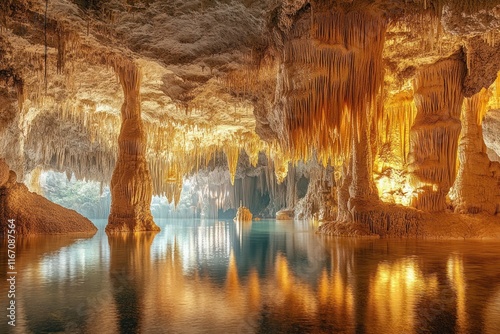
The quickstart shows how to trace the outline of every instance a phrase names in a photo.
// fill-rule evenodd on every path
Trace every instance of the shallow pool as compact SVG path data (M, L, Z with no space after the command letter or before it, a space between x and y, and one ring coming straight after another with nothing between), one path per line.
M93 221L101 229L93 238L85 239L62 236L18 237L16 247L16 328L7 325L8 289L6 239L1 240L0 263L0 306L1 314L0 333L373 333L500 333L500 242L421 241L340 239L316 235L308 222L279 222L268 220L245 223L211 220L158 220L157 224L163 229L160 233L123 234L109 237L103 232L106 220Z

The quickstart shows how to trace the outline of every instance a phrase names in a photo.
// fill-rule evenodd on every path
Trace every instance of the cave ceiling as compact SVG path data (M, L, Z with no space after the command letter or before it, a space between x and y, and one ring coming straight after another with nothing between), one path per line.
M453 55L464 58L470 68L464 84L464 93L471 95L495 82L500 63L495 41L500 24L500 8L497 1L380 0L376 1L232 0L178 0L166 1L144 0L5 0L1 4L0 65L1 132L4 139L0 148L12 168L22 175L37 167L75 172L77 176L109 182L117 149L117 138L120 128L120 110L124 96L113 67L120 63L132 60L142 71L142 80L140 89L142 116L148 137L148 157L169 170L170 178L177 179L197 165L206 162L215 151L224 151L230 161L243 148L254 162L262 149L273 156L279 155L277 121L269 111L273 108L282 39L296 22L306 20L316 5L331 10L368 6L388 22L383 51L384 75L383 95L386 106L411 96L412 81L418 68Z

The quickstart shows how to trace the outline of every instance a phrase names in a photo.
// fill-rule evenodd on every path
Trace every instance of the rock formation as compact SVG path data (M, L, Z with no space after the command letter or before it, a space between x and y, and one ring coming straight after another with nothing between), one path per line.
M154 222L150 210L152 194L152 182L145 156L146 150L146 135L144 131L141 116L140 95L139 95L141 75L135 64L126 62L124 66L118 64L116 69L124 92L124 101L121 110L122 123L118 140L119 147L117 163L110 183L112 203L106 231L113 232L159 231L159 227Z
M464 213L474 213L485 212L491 215L494 215L500 212L500 173L500 163L490 161L486 153L486 148L482 134L482 121L487 108L487 104L490 92L484 89L478 93L465 100L465 106L462 110L462 131L458 150L459 156L459 166L457 178L454 188L451 195L455 212Z
M234 219L234 221L239 222L247 222L252 221L252 214L249 209L243 206L240 206L237 211L236 216Z
M461 60L450 59L441 61L422 69L417 75L415 82L415 101L417 108L417 115L413 126L410 131L410 149L408 161L409 183L414 190L412 205L417 208L426 211L443 211L446 207L446 195L455 181L457 156L458 139L461 127L460 120L460 113L463 99L462 88L465 66Z
M240 200L257 215L270 218L282 209L301 218L317 218L324 221L319 231L332 234L397 236L462 235L476 235L480 225L498 221L499 161L500 59L500 0L310 0L138 1L8 0L0 5L0 154L17 174L18 182L26 182L35 190L37 177L49 169L110 186L113 199L107 231L157 230L149 209L152 195L164 196L169 202L206 217L216 217L219 211L233 217ZM443 225L441 232L433 227L436 218L469 226L459 233ZM180 203L189 187L193 207Z
M10 171L7 165L4 161L0 161L0 234L7 234L7 228L8 220L15 219L15 230L17 235L42 234L73 233L92 235L98 230L90 221L76 212L65 208L51 202L37 194L30 192L24 184L16 182L16 172Z

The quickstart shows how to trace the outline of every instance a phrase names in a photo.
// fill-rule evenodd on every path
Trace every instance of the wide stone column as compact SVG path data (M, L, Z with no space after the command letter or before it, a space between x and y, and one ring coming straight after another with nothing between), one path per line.
M413 126L410 131L410 151L408 159L409 184L413 188L412 207L426 211L441 211L447 207L446 197L455 180L457 168L457 152L458 140L461 128L460 117L462 103L463 99L462 86L465 73L465 63L460 59L454 59L450 58L422 68L417 74L414 86L415 103L417 108L417 115Z
M492 163L489 159L486 153L486 146L483 139L482 128L482 120L487 110L487 106L489 98L489 91L483 89L482 91L465 100L465 106L462 110L462 131L458 150L460 163L457 178L453 190L450 195L455 211L459 213L473 213L486 212L493 215L500 210L500 193L499 180L493 176L494 165L499 163Z
M146 136L144 131L141 117L140 96L140 71L133 62L116 64L115 69L119 77L124 93L124 102L121 109L122 123L118 140L119 145L118 156L111 182L111 209L106 230L108 232L157 231L161 229L154 223L150 210L152 194L152 181L145 156L146 146Z

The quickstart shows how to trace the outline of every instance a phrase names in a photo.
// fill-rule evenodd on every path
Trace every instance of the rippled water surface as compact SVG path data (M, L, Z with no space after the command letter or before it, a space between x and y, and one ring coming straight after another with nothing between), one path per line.
M86 239L63 236L17 238L16 330L7 325L7 264L6 241L1 239L0 264L0 333L307 333L500 333L500 242L362 240L330 238L314 234L312 227L304 222L257 221L248 223L208 220L159 220L162 232L108 236L102 231L107 221L94 221L100 230L94 237Z

